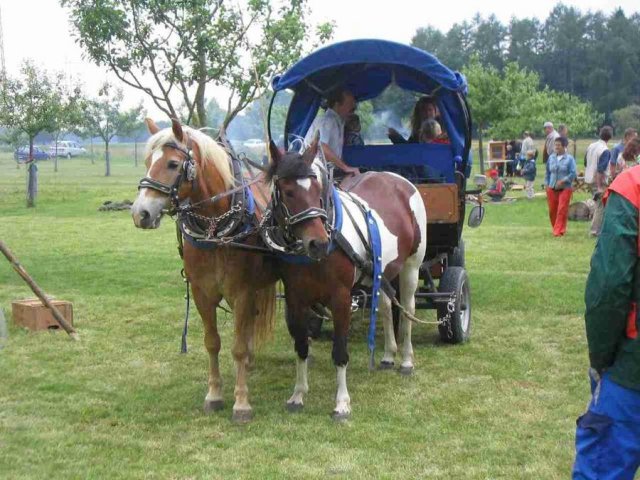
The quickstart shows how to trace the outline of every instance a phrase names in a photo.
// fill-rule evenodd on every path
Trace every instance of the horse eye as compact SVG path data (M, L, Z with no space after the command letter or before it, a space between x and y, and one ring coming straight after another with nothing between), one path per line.
M179 166L179 162L175 161L169 161L167 165L167 168L174 170L178 168Z
M292 198L294 197L294 193L291 191L286 191L284 192L286 197Z

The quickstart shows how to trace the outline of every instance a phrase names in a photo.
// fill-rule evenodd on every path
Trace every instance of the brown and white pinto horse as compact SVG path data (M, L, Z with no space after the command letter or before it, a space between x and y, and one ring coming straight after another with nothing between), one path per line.
M346 380L346 370L349 359L347 344L351 313L351 289L357 281L367 284L367 279L359 279L361 273L347 255L339 248L329 251L330 238L325 225L322 202L323 182L328 181L324 163L316 158L318 138L302 155L290 152L283 156L271 145L272 164L269 173L279 200L286 208L282 209L288 218L276 218L280 227L289 230L292 235L303 242L307 254L318 262L303 265L280 262L279 271L285 287L287 310L287 324L298 354L296 383L293 394L287 403L289 410L302 409L304 395L308 392L307 369L308 345L306 314L311 305L321 303L329 308L333 315L334 329L332 357L337 370L337 394L333 418L340 420L349 417L351 409ZM419 280L419 270L425 254L427 227L426 211L421 197L414 185L396 174L371 172L345 180L341 187L350 192L339 191L343 212L342 233L355 252L362 258L368 258L367 250L354 225L354 221L366 239L367 229L365 217L356 202L371 210L378 225L382 244L381 254L382 272L390 282L399 276L400 303L412 315L415 311L415 294ZM385 331L385 351L381 363L381 368L392 368L397 349L391 312L391 300L381 292L379 308ZM411 341L411 323L403 314L400 326L400 336L402 343L400 372L409 374L413 369L413 351Z
M205 413L223 408L222 385L218 359L221 341L217 328L216 308L224 297L233 310L234 322L234 341L232 352L236 367L235 402L233 408L233 419L241 423L252 418L252 409L248 399L247 370L252 357L254 345L268 335L273 327L275 297L275 277L266 256L234 248L200 249L184 241L184 268L192 289L194 299L204 325L204 342L209 355L208 391L204 403ZM205 217L218 218L230 210L230 196L221 197L214 203L207 200L234 187L234 180L229 154L211 138L174 120L171 127L161 130L148 118L146 122L152 136L148 141L145 154L147 174L140 187L138 196L132 207L132 215L136 227L147 229L158 228L163 210L171 205L171 186L177 186L177 200L190 199L191 203L203 202L197 213ZM263 183L250 186L256 194L258 189L264 189L263 198L268 198L267 185ZM247 240L254 243L257 239L255 235Z

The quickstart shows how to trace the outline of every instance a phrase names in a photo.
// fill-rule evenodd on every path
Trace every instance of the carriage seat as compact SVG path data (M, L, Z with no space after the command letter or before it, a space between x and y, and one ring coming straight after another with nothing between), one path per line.
M407 144L383 145L345 146L343 150L343 159L348 165L360 168L361 170L390 171L401 175L414 183L455 183L455 163L450 144L431 144Z

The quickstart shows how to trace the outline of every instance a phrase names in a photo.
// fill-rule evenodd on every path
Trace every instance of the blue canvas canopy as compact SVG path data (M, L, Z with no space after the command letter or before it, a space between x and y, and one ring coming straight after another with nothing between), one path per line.
M452 157L462 164L461 169L465 170L470 146L470 120L464 98L467 92L467 83L463 75L448 68L427 52L410 46L383 40L363 39L341 42L319 49L296 63L284 74L273 79L272 87L275 93L287 89L293 90L294 95L290 105L285 128L285 142L289 135L304 136L315 118L323 98L336 87L345 87L353 93L358 102L377 97L392 83L403 89L423 94L436 96L443 124L451 141Z

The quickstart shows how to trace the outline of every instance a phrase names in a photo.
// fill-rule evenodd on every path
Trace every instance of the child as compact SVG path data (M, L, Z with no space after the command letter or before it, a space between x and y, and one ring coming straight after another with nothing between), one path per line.
M526 152L526 159L524 165L522 169L522 175L525 180L525 189L528 200L534 198L534 183L537 171L536 167L535 158L535 150L530 150Z
M488 172L489 176L494 182L486 193L490 197L492 201L496 202L500 202L506 193L506 189L504 183L500 178L497 170L493 169Z
M421 125L419 136L419 143L450 143L447 137L443 133L442 129L439 123L434 119L425 119Z
M361 135L361 125L359 117L357 114L351 114L347 119L345 123L344 142L345 145L358 146L363 146L364 142Z

